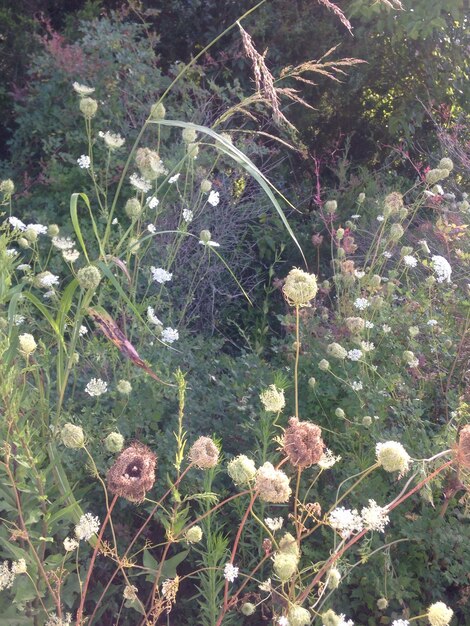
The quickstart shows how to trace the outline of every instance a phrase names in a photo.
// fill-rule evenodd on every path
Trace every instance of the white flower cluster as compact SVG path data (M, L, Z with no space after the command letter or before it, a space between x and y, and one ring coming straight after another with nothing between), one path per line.
M13 561L10 567L7 561L4 561L0 566L0 591L8 589L12 586L15 579L16 575L26 573L27 569L26 566L26 562L23 558L17 561Z
M220 197L219 192L212 190L211 190L209 194L208 199L207 201L214 207L218 205L220 201Z
M356 509L347 509L344 507L338 507L329 514L329 523L331 527L338 531L338 532L343 539L346 539L355 533L360 532L363 528L363 523L361 517Z
M171 280L173 275L169 272L165 270L162 268L156 268L152 266L150 269L151 269L152 276L154 281L159 283L162 284Z
M322 456L318 462L318 465L322 470L329 469L334 466L337 462L341 460L341 456L334 456L333 452L330 449L326 448L323 453Z
M134 173L129 178L131 185L137 190L147 194L150 190L152 185L145 179L140 177L138 174Z
M92 397L96 396L96 397L106 393L107 389L107 383L102 380L103 379L97 378L92 378L88 383L85 388L85 392L92 396Z
M100 138L102 138L104 142L109 149L110 150L114 150L119 148L123 146L125 142L125 140L121 135L117 133L113 133L109 131L104 132L100 131L98 134Z
M100 521L98 517L94 516L90 513L86 513L80 517L79 523L75 527L75 534L78 540L83 540L87 541L96 533L97 533L100 527Z
M347 354L348 358L352 361L359 361L361 358L363 354L361 350L357 349L351 349L353 350L349 350Z
M161 336L162 339L165 343L170 344L178 340L179 338L179 334L178 330L170 327L167 327L163 329Z
M227 581L232 582L238 577L239 569L238 567L234 567L232 563L227 563L224 568L224 577Z
M357 298L354 302L354 307L359 310L364 310L370 306L370 303L367 298L359 297L361 298Z
M370 499L369 502L369 506L362 508L361 513L362 520L365 528L380 532L384 532L386 526L389 522L389 518L387 514L387 508L380 507L375 501Z
M437 282L440 283L444 282L451 283L451 277L452 269L448 261L443 257L435 254L432 258L432 265L433 269L437 276Z
M417 265L417 259L411 255L405 255L403 258L403 260L406 266L412 268L416 267Z
M275 518L265 518L264 521L265 525L273 532L277 532L276 531L281 529L284 521L282 517L279 517Z

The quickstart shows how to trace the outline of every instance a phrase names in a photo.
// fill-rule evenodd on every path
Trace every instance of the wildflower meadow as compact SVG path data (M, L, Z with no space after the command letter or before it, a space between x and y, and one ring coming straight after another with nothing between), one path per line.
M420 54L439 23L429 26L426 11L440 11L456 31L469 26L460 6L427 8L398 0L298 3L295 21L290 3L264 0L222 8L200 2L191 24L178 21L193 5L173 1L165 8L142 2L86 2L57 29L46 12L38 18L37 51L29 57L22 93L16 86L7 155L0 163L0 626L426 626L470 625L470 366L469 111L459 104L459 56L445 93L454 108L419 99L422 118L401 112L402 125L394 137L392 106L364 83L362 109L371 128L335 134L333 109L338 100L338 125L347 125L340 98L350 99L368 64L384 62L380 56L343 52L335 28L347 42L374 28L391 42L407 24L421 24L405 35ZM287 59L307 30L308 10L323 20L315 58ZM200 40L185 60L171 63L155 51L183 47L192 27ZM155 34L169 14L174 34ZM441 33L443 65L450 44ZM276 39L274 23L290 41ZM259 46L263 24L266 49ZM323 136L314 124L324 119Z

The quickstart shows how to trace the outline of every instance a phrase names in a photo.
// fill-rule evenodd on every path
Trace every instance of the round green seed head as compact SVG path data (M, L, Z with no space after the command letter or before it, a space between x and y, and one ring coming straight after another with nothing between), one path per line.
M80 426L77 426L70 423L66 423L63 427L61 431L61 438L64 445L69 448L73 448L77 449L83 447L85 442L84 432Z
M80 269L77 273L77 280L81 288L85 290L96 290L100 282L102 277L100 272L98 268L94 266L90 265Z

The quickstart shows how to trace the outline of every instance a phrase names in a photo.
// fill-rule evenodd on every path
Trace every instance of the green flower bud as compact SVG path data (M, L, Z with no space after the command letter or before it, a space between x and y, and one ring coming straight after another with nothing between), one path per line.
M90 265L80 269L77 273L77 279L79 284L82 289L87 290L96 290L100 282L102 277L100 272L98 268L94 266Z
M290 554L294 555L298 561L300 557L300 550L296 540L292 534L286 532L282 538L279 543L279 551L283 554Z
M21 237L18 239L18 243L20 247L24 249L29 248L29 244L30 245L28 241L25 237Z
M182 138L185 143L190 144L195 142L197 137L197 133L196 132L193 128L188 128L188 127L183 129L182 134Z
M158 102L152 106L150 115L151 119L155 120L164 119L166 115L166 110L163 104L164 103Z
M324 207L325 211L330 214L332 214L336 212L337 208L337 201L335 200L329 200L325 202Z
M335 409L335 413L336 417L341 418L345 418L345 413L343 409L339 407Z
M24 236L28 241L28 242L32 243L36 242L38 238L38 234L36 230L31 228L29 228L24 232Z
M330 365L328 361L326 359L322 359L318 364L319 369L323 371L326 371L330 369Z
M338 228L336 232L336 237L339 241L343 239L345 232L343 228Z
M212 183L209 180L205 179L201 181L200 188L202 193L209 193L212 187Z
M48 235L51 237L55 237L59 235L60 230L58 225L56 224L50 224L48 228Z
M346 358L347 354L347 350L344 348L339 344L335 342L331 343L327 346L327 351L328 355L338 359L343 360Z
M367 415L362 418L362 422L363 426L368 427L372 424L372 420L373 421L371 416L370 416Z
M126 380L120 379L117 385L117 391L122 394L125 395L129 395L132 391L132 387L130 382Z
M19 338L19 350L21 354L27 357L31 354L35 352L37 345L33 335L27 333L19 335L18 340Z
M310 614L308 610L300 606L293 605L289 608L288 617L289 626L308 626L311 622L311 618Z
M413 251L413 248L409 246L403 246L400 251L400 256L403 257L409 255L411 255Z
M104 442L106 450L112 453L116 453L120 452L123 448L124 444L124 437L120 433L116 432L112 432L106 437Z
M360 193L357 199L358 204L362 204L364 201L366 197L365 193Z
M202 230L199 235L200 240L205 243L207 243L211 241L211 232L208 230Z
M14 193L15 187L13 181L10 179L5 179L0 182L0 193L4 193L3 194L8 197L10 196Z
M135 198L131 198L126 201L125 207L125 213L130 219L135 220L139 218L142 212L142 207L140 201Z
M397 241L403 236L404 232L403 228L400 224L396 223L395 223L391 225L390 230L390 239L393 241Z
M95 115L97 111L98 107L97 101L88 97L86 97L81 99L79 104L80 110L86 119L92 119Z
M431 186L444 179L448 177L450 173L450 170L443 168L430 169L426 174L426 180L427 184Z
M344 249L345 248L338 248L337 253L338 260L339 259L343 259L346 257L346 253Z
M256 472L255 462L244 455L239 455L228 463L227 470L229 475L237 486L246 486L254 479Z
M63 427L61 431L61 438L64 445L69 448L74 448L78 449L83 447L85 442L84 432L80 426L77 426L70 423L66 423Z
M198 157L199 151L199 147L197 143L188 143L187 146L187 153L189 157L194 159Z
M315 388L317 382L315 378L314 377L310 377L308 381L308 384L312 389Z
M303 307L310 306L309 301L316 297L318 289L317 282L315 276L297 268L293 268L289 273L285 281L283 288L283 293L287 301L290 306Z
M332 589L336 589L339 585L341 580L341 575L338 569L334 568L332 568L329 572L328 574L327 583L328 588Z
M383 610L387 608L389 603L388 604L388 600L385 598L379 598L377 601L377 607L379 610Z
M196 525L188 529L184 535L186 542L191 544L200 542L202 540L203 536L203 532L200 526Z
M453 162L450 158L446 157L441 159L438 165L438 169L444 169L449 171L449 172L453 170L454 166Z
M273 562L273 568L275 572L279 578L282 582L286 582L290 580L297 570L298 560L296 556L292 554L277 553L274 557Z
M253 603L247 602L242 605L241 610L242 614L246 616L248 616L252 615L256 611L256 607Z
M139 239L135 237L131 237L128 242L128 249L131 254L137 254L140 248L140 244Z
M330 610L329 610L325 613L321 615L322 623L323 621L323 626L339 626L342 621L342 618L335 613L331 608Z

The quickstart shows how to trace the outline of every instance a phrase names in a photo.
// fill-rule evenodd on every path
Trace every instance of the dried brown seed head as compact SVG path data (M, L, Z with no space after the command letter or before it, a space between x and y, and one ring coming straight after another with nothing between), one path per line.
M136 503L143 501L147 492L151 489L155 481L155 470L157 458L155 454L146 446L138 442L135 442L121 452L107 474L107 486L110 492Z
M289 420L289 426L286 431L284 437L284 449L292 465L303 469L315 464L321 459L325 445L321 437L321 428L314 424L309 422L300 422L297 418L293 417Z

